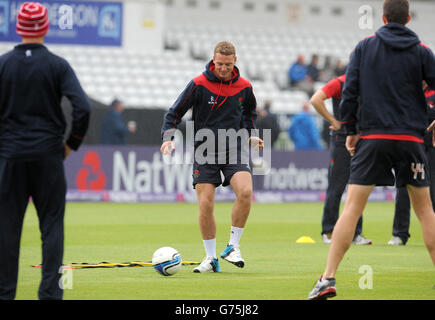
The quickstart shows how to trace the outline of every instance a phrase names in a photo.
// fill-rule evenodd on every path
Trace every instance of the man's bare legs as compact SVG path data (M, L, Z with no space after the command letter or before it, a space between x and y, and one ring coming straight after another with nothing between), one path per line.
M214 216L214 206L215 186L212 184L202 183L196 185L195 188L197 194L199 210L199 217L198 215L199 226L202 236L203 240L208 240L212 239L216 237L216 224Z
M337 222L332 235L332 243L328 254L327 265L322 278L334 278L339 264L352 242L353 231L359 218L363 211L373 187L371 186L349 185L346 203L342 214ZM424 241L430 256L435 265L435 216L430 198L429 187L416 187L409 185L407 187L414 210L421 224Z
M232 178L230 183L232 188L236 195L236 200L233 207L232 212L232 226L240 228L244 228L250 212L252 197L252 177L250 173L245 171L241 171L234 174Z
M230 182L232 188L236 195L236 200L232 209L232 221L229 241L227 246L220 256L220 257L237 266L238 267L243 268L245 263L241 255L239 244L247 220L250 212L252 197L252 177L250 172L244 171L240 171L233 175Z
M328 255L326 268L322 278L324 279L329 278L334 278L338 267L344 255L351 245L354 235L356 226L358 221L361 216L367 202L370 194L374 187L374 186L368 186L351 184L348 187L347 195L344 209L335 226L332 235L331 244Z
M233 175L230 182L232 188L236 195L236 200L232 208L231 229L229 245L224 251L221 256L223 258L239 267L244 267L244 261L240 255L239 244L244 228L250 212L252 197L252 177L250 172L240 171ZM207 257L212 257L216 258L216 223L214 215L214 204L215 186L212 184L202 183L196 185L195 188L197 193L199 209L199 214L198 221Z
M429 187L416 187L409 185L407 187L411 202L412 206L421 225L423 237L426 246L428 250L433 263L435 266L435 216L432 205L430 195Z

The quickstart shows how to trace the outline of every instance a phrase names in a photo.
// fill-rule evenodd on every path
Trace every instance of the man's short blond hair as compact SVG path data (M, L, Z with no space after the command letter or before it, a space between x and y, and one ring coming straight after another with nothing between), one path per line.
M236 55L236 51L235 46L231 43L227 41L220 41L216 46L214 50L214 54L220 53L219 54L230 56L228 55Z

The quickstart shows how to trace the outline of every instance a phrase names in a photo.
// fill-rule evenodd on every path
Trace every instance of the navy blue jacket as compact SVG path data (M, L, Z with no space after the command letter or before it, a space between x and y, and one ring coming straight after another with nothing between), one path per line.
M101 144L114 145L123 145L127 144L127 137L129 133L128 127L126 125L122 116L121 112L112 109L107 112L103 119L102 125L101 140Z
M192 108L192 116L194 123L194 133L203 128L211 129L217 135L218 129L234 129L237 131L242 128L246 128L251 136L251 129L255 129L255 122L257 117L256 108L256 101L252 87L249 81L241 77L237 67L234 68L232 79L228 81L222 81L217 78L213 72L215 66L212 60L206 66L205 72L191 80L187 86L164 117L161 134L164 141L172 138L171 132L175 129L180 122L187 111ZM196 141L195 146L199 145L202 141Z
M358 121L360 132L362 138L381 137L388 137L385 135L403 135L421 141L428 123L428 109L421 83L425 79L431 89L435 87L435 57L429 48L421 43L417 35L405 26L395 23L389 23L378 30L375 35L364 39L356 46L347 69L340 107L341 120L347 134L355 134L358 108L361 105ZM360 104L357 102L360 95Z
M72 118L72 127L66 142L73 150L77 150L82 142L88 127L90 108L89 102L74 72L66 60L51 53L43 44L21 44L0 57L0 157L11 159L37 159L56 154L64 154L64 136L66 128L66 123L61 106L61 99L64 95L69 99L73 107Z

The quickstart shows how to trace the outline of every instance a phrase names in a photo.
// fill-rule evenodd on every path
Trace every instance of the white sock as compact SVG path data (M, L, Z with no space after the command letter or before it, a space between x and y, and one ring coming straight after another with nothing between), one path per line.
M239 245L240 240L243 232L244 228L240 228L232 226L231 227L231 231L229 244L232 245Z
M203 242L207 257L210 256L211 256L216 259L217 258L216 251L216 238L208 240L203 240Z

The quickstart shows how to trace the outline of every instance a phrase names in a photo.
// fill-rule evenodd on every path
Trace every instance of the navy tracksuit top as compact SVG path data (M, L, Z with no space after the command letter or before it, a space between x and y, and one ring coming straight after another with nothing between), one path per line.
M64 135L66 128L66 123L61 106L61 99L64 95L69 99L73 107L71 132L68 134L66 142L73 150L77 150L83 140L88 127L90 108L89 101L69 63L64 59L53 54L43 44L21 44L0 57L0 157L10 159L39 159L55 154L64 153Z
M424 93L422 89L422 83L425 79L430 88L435 88L435 57L429 48L421 43L417 35L405 26L395 23L389 23L380 28L375 34L360 41L353 52L348 67L339 110L342 122L347 134L356 134L356 121L358 121L361 137L366 138L375 137L380 138L389 135L397 135L405 137L405 140L413 140L421 142L428 124L428 109ZM359 118L357 114L359 105L360 109ZM360 95L360 104L357 102Z
M192 107L192 119L194 122L194 132L204 128L212 130L217 135L218 129L234 129L237 131L242 128L246 128L251 136L251 129L255 129L255 123L257 115L256 110L256 101L252 87L249 81L241 77L237 67L234 68L232 79L228 81L222 81L217 78L213 72L215 66L212 60L206 66L205 72L191 80L187 86L164 117L161 134L164 141L172 139L172 133L188 110ZM202 141L196 141L195 146L199 145Z

